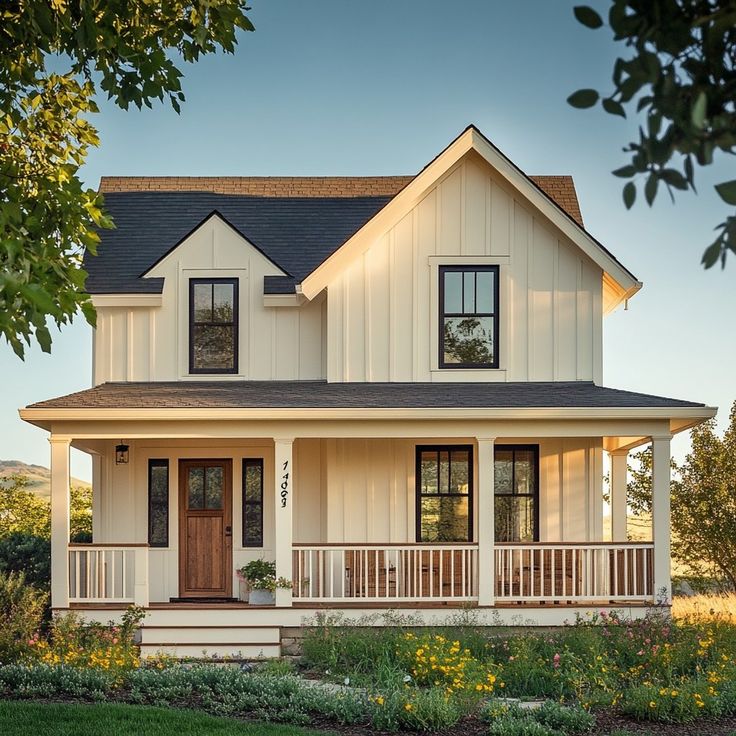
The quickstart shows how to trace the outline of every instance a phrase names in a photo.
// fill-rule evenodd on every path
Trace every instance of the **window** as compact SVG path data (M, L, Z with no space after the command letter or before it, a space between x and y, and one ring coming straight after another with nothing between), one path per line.
M494 477L495 503L495 541L500 542L527 542L538 541L539 487L539 449L537 445L497 445L495 449L495 473Z
M238 279L190 279L189 284L190 333L189 362L189 373L212 373L235 374L238 370Z
M263 547L263 462L261 458L243 460L242 517L242 541L243 547Z
M498 368L498 288L499 266L440 266L439 271L439 301L440 305L439 324L439 368Z
M153 547L167 547L169 542L169 463L167 459L150 459L148 463L148 544Z
M468 446L451 446L417 446L416 475L417 542L469 542L472 534L472 448Z

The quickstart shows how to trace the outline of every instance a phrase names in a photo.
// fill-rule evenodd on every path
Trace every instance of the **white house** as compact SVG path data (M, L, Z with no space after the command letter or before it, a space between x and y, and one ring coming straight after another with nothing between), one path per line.
M476 607L479 621L560 624L595 605L641 615L648 604L670 602L669 523L670 437L714 415L715 410L700 404L602 387L603 318L636 294L642 285L584 226L570 177L528 177L472 125L414 177L242 178L103 178L101 187L118 229L104 233L99 256L87 258L88 286L99 316L94 338L94 388L24 407L21 417L51 433L52 603L54 610L80 609L91 618L111 618L132 602L150 609L142 634L144 652L278 654L281 628L295 626L324 608L360 614L401 607L426 622L442 622L458 605ZM627 542L625 485L627 451L653 443L653 541ZM93 544L69 543L69 450L72 445L93 457ZM278 574L294 583L277 591L275 606L255 607L241 601L236 569L255 557L275 561ZM603 539L603 453L611 455L612 539Z

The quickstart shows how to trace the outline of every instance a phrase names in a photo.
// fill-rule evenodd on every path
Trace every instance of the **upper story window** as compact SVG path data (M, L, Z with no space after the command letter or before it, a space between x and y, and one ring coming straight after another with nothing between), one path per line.
M498 368L498 294L499 266L440 266L439 271L439 302L440 306L439 323L439 368Z
M198 279L189 280L189 372L208 374L234 374L238 372L238 280L221 278L207 279Z

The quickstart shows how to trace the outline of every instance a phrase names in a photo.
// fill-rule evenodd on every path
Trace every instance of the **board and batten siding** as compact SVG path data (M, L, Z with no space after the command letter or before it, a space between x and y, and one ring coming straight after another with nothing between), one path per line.
M602 270L477 158L470 154L429 190L417 205L348 267L327 287L327 376L329 381L539 381L602 380ZM438 370L438 267L443 264L500 265L500 364L498 369L475 370Z
M326 304L324 298L296 307L265 307L263 297L263 280L266 275L284 275L281 271L228 225L215 216L210 218L150 271L150 276L165 278L161 307L98 307L97 329L94 334L94 385L109 381L150 381L209 380L212 376L188 374L189 278L238 278L240 310L239 351L239 374L230 376L217 375L217 380L239 379L262 380L313 380L325 377L323 342Z

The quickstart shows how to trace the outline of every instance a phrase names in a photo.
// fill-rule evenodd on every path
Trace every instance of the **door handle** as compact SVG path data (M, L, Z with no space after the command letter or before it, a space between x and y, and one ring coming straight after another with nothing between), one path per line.
M230 526L226 526L225 529L225 536L232 536L232 527Z

